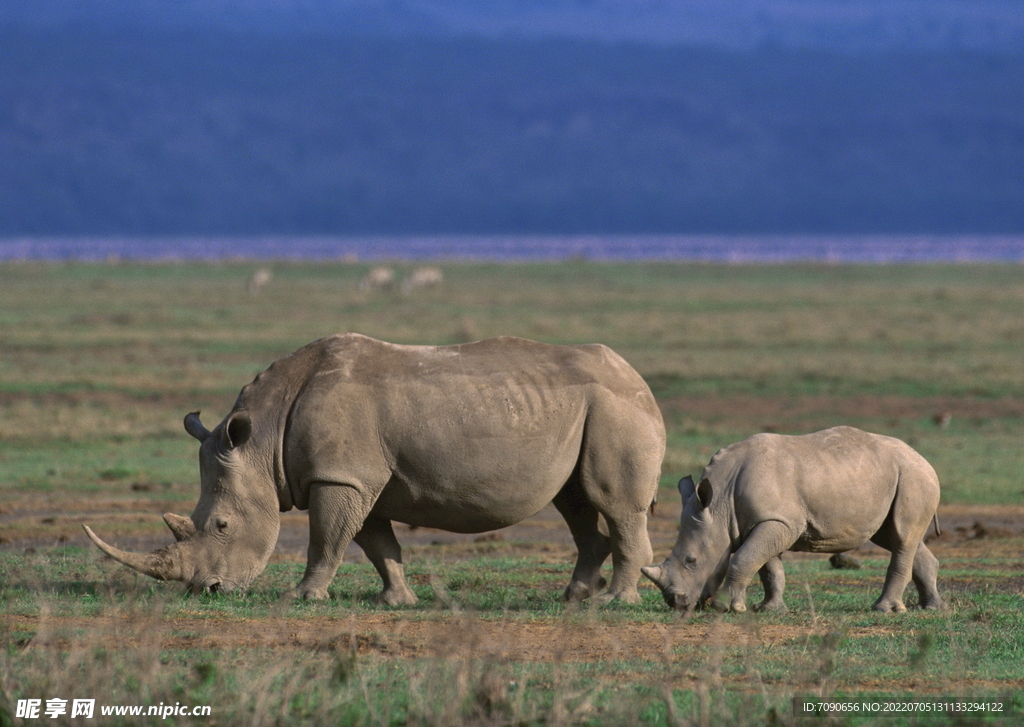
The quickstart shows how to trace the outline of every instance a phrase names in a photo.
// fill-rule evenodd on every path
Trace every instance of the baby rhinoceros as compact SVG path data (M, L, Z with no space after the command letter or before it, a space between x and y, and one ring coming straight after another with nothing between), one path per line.
M881 597L873 605L875 611L904 612L903 592L913 578L922 608L939 609L944 607L936 585L938 561L922 541L935 515L940 496L939 480L930 464L908 445L897 439L842 426L800 436L760 433L718 451L705 468L697 486L689 476L678 483L683 502L679 534L673 550L661 566L645 567L642 572L658 585L670 607L689 611L714 595L711 606L719 610L746 611L746 588L755 572L759 572L766 598L754 610L784 610L782 595L785 579L780 555L787 550L835 553L858 547L869 540L892 552Z

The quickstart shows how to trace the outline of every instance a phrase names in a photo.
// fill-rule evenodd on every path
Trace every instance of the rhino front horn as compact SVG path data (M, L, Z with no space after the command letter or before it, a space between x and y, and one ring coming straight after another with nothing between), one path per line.
M660 587L664 588L663 582L664 572L662 566L647 566L641 568L641 573Z
M143 574L159 580L172 581L181 581L186 579L182 568L182 555L177 544L165 547L147 555L140 554L123 551L107 544L94 534L90 528L83 524L83 528L91 540L106 554L115 560Z

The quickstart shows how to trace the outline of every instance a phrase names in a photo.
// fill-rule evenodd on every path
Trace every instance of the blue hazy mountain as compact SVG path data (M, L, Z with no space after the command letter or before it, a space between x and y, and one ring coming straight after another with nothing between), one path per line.
M680 2L661 0L8 0L0 4L0 236L54 234L541 232L1024 232L1024 0L755 0Z
M1018 50L1024 47L1024 3L1017 0L344 0L8 0L0 6L0 23L46 27L95 25L142 29L215 29L239 32L304 33L389 37L398 35L499 37L513 35L525 38L563 38L650 43L678 43L746 48L766 43L794 46L871 50L885 48L956 48Z

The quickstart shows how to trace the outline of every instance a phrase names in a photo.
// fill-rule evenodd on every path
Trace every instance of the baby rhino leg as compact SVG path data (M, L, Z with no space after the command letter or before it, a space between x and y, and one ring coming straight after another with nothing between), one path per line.
M779 555L790 547L796 540L789 526L780 521L765 521L758 524L750 533L745 541L732 557L723 590L728 602L723 602L721 593L711 605L718 610L746 611L746 589L754 573L768 566L768 575L774 587L779 582L778 577L782 570ZM777 567L768 563L773 559L777 562ZM778 601L781 601L781 589L778 589ZM772 598L766 594L769 602Z
M764 600L753 609L757 611L784 611L788 610L783 601L783 593L785 586L785 573L780 555L769 560L758 572L764 591Z

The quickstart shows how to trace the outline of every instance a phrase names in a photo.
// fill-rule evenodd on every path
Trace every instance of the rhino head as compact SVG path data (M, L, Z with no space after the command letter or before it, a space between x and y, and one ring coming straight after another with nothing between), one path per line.
M106 544L85 525L86 533L104 553L139 572L161 580L184 581L191 593L226 591L246 588L263 570L276 544L280 526L278 501L272 479L273 455L255 442L253 423L245 410L235 410L212 433L202 425L198 412L189 414L184 421L186 431L201 442L200 451L201 495L190 519L167 512L163 518L174 535L176 542L148 554L126 552Z
M679 481L678 485L683 504L677 540L671 553L661 565L641 568L642 573L659 587L666 601L671 608L688 612L702 606L713 596L724 579L729 563L731 544L731 533L730 513L728 508L716 505L713 485L704 477L696 487L692 478L688 476Z

